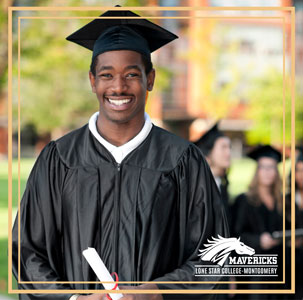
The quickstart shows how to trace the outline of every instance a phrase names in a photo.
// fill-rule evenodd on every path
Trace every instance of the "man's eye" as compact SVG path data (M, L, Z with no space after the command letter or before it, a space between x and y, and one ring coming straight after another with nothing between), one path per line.
M140 75L136 73L130 73L126 75L126 77L133 78L133 77L137 77Z
M108 73L102 73L104 74L99 74L99 77L104 78L106 78L107 79L112 77L112 75Z

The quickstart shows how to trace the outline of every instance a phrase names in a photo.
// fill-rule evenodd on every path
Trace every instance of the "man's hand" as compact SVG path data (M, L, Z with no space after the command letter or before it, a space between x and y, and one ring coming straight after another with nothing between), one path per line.
M163 300L163 298L161 294L129 294L123 293L124 296L120 299L123 300ZM119 286L120 291L121 290L129 290L133 289L136 290L140 289L145 290L149 290L158 289L157 285L153 284L142 284L144 285L136 286ZM90 294L92 295L83 296L85 295L80 295L77 300L108 300L108 299L105 294Z
M123 293L124 297L121 298L121 300L163 300L163 298L161 294L129 294ZM158 291L158 288L156 284L142 284L144 285L136 286L119 286L120 291L121 290L125 289L128 290L132 289L139 290L139 289L146 290L150 290L157 289Z

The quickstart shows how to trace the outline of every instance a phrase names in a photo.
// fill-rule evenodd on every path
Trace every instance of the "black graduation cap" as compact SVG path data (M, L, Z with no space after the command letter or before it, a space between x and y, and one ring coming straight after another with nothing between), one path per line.
M282 158L282 157L281 153L269 145L260 145L247 154L247 156L257 161L259 158L264 157L269 157L274 159L278 162L277 163L281 162Z
M225 136L222 131L218 130L219 120L215 125L204 134L200 137L201 138L193 143L196 145L202 150L203 154L207 156L211 151L212 150L217 139Z
M88 49L93 51L92 61L97 55L107 51L118 50L131 50L139 52L150 58L150 53L156 50L177 38L178 36L155 24L145 19L128 19L123 17L138 17L140 16L128 10L119 11L117 10L110 10L100 15L100 17L121 17L117 19L96 19L87 24L66 38L67 40L78 44ZM120 7L118 4L116 7Z

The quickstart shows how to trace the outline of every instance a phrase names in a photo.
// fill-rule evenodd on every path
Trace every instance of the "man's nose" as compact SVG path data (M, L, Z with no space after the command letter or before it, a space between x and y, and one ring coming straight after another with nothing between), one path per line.
M127 89L127 84L125 78L121 77L123 76L118 76L113 80L112 85L112 91L118 94L120 94L126 91Z

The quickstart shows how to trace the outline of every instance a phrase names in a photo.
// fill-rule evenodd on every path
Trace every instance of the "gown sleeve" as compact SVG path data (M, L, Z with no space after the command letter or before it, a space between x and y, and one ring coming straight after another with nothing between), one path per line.
M50 290L71 289L68 284L64 285L55 282L66 280L62 263L61 240L61 204L60 193L65 172L65 167L61 162L57 152L55 143L53 141L43 149L34 166L27 183L26 189L22 198L20 212L19 210L20 217L20 263L18 257L18 214L13 228L12 240L13 254L13 272L18 281L18 274L20 277L20 281L37 281L41 282L45 281L54 282L49 284L23 283L19 284L19 289L25 290L30 289ZM20 299L41 299L48 300L52 299L57 300L69 299L72 294L20 294Z
M170 284L157 284L159 289L178 289L211 290L217 288L217 284L206 283L208 281L219 281L220 277L200 277L194 276L195 270L194 266L203 263L200 259L198 250L204 248L203 244L207 243L207 239L218 236L229 237L229 233L227 221L222 201L216 184L209 167L201 153L195 146L190 146L187 152L183 155L174 171L174 175L177 182L179 198L181 230L183 231L180 235L182 241L180 241L183 260L179 267L161 277L154 279L156 281L173 281L176 283ZM174 294L163 294L163 299L212 299L216 295L204 294L182 294L178 295ZM203 281L204 283L196 283L192 284L186 283L177 283L181 281Z

